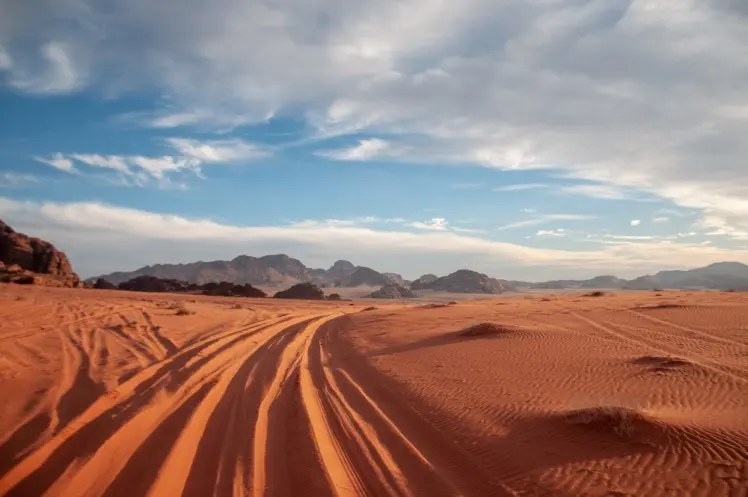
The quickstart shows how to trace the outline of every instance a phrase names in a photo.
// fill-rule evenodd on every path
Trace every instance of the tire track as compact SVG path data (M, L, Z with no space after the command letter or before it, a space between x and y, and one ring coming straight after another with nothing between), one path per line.
M674 356L680 356L693 362L698 364L700 367L742 383L748 383L748 378L725 368L712 366L708 358L695 355L691 352L686 356L683 355L682 351L673 347L662 346L662 343L639 336L634 337L633 335L622 331L620 326L615 326L615 330L609 323L607 326L573 311L570 313L578 319L587 323L596 329L626 342L634 344L645 348L658 354Z

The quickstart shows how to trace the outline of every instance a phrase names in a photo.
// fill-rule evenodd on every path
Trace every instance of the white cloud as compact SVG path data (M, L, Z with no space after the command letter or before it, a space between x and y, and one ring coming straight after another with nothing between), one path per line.
M637 219L633 220L631 220L630 223L631 226L639 226L641 223L641 221Z
M4 172L0 174L0 187L8 188L12 188L21 186L25 184L34 183L38 183L38 180L35 176L27 174L22 174L11 172Z
M616 200L644 200L642 196L622 188L611 185L595 184L580 184L559 187L555 192L570 195L577 195L601 199Z
M115 170L122 173L131 173L126 163L126 158L119 156L103 156L95 154L71 154L69 157L90 166L111 169Z
M202 141L192 139L178 138L168 138L167 143L178 151L182 157L191 158L206 163L232 163L250 160L266 156L269 152L254 144L248 143L239 139L224 140Z
M748 231L748 184L744 181L748 128L745 97L748 92L748 28L743 1L658 1L649 0L500 2L481 0L447 3L440 0L345 2L321 0L304 4L195 0L187 10L178 4L140 0L112 2L29 0L5 6L0 24L0 44L13 54L9 81L33 83L19 86L23 91L71 91L90 81L105 93L143 88L163 94L152 124L165 127L206 122L225 127L275 114L304 117L319 137L356 132L381 134L402 160L493 167L502 170L540 168L569 177L658 196L697 212L733 235ZM359 145L340 156L352 161L393 154Z
M380 156L392 154L391 146L387 141L375 138L360 141L358 145L349 148L334 150L318 151L318 155L338 160L349 161L360 161L369 160Z
M61 42L53 41L40 46L39 53L47 67L40 70L17 68L13 66L9 66L13 71L10 84L21 90L31 93L49 94L66 93L79 89L83 84L83 75L75 66L69 52L70 48Z
M441 231L445 231L449 223L443 218L434 218L424 221L418 221L408 224L408 226L420 229L426 230Z
M199 162L176 158L172 156L165 156L156 158L136 156L128 160L155 178L163 178L166 173L188 168L193 168L199 165Z
M660 216L652 219L652 222L655 223L665 223L669 222L670 218L666 216Z
M62 171L73 174L77 172L73 165L73 161L65 157L61 154L57 153L50 158L34 157L34 160L41 163L46 164L55 168Z
M597 216L573 214L546 214L524 220L513 222L497 228L499 230L506 230L543 224L555 221L582 221L594 219Z
M564 237L568 234L562 229L556 229L554 230L538 230L535 235L537 237Z
M359 258L383 257L387 261L408 260L421 262L439 260L440 254L470 258L476 262L476 269L495 274L499 269L516 271L517 267L567 268L575 274L592 275L615 268L618 274L635 275L665 267L695 267L722 260L748 257L747 250L728 250L699 243L654 242L643 240L632 242L623 241L597 250L567 250L536 248L444 231L411 232L392 230L374 230L341 220L309 221L280 226L240 226L220 224L210 220L155 213L88 202L75 203L25 202L0 197L0 217L15 228L51 241L67 252L76 267L86 275L95 267L102 272L157 262L160 256L164 262L179 262L246 253L248 245L253 247L253 254L285 252L304 258L305 254L326 253L329 259L351 254ZM557 273L544 269L542 273L546 279ZM408 274L407 266L391 268Z

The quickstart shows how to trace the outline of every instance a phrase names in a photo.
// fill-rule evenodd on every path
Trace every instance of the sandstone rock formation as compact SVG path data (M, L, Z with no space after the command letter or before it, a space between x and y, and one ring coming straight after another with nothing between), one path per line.
M370 298L397 299L414 298L418 296L407 288L396 284L384 285L378 290L371 293L368 297Z
M293 286L286 290L278 292L274 295L274 298L296 299L319 300L324 300L325 296L323 290L311 283L301 283Z
M105 279L99 277L93 285L92 288L97 289L101 289L110 290L117 289L117 286Z
M425 283L418 281L411 285L411 289L415 290L420 289L428 289L438 291L458 293L484 293L495 294L504 292L505 288L498 280L491 278L484 274L469 270L459 270L449 275L436 279L429 283Z
M164 279L146 275L142 275L127 281L119 284L118 288L122 290L149 292L186 293L216 296L238 297L261 298L267 296L264 292L248 284L243 285L239 285L228 282L208 283L203 285L189 284L183 281L172 279ZM103 281L107 281L100 278L97 283Z
M78 276L73 271L70 263L65 254L54 247L51 243L17 232L0 220L0 259L3 263L4 270L0 269L0 281L37 284L49 286L74 287L81 287L82 283Z

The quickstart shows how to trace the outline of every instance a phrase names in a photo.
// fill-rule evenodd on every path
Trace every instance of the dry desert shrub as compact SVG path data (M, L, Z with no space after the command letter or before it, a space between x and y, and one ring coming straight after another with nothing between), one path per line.
M595 428L614 431L618 435L624 437L631 437L635 431L635 424L638 422L646 421L646 417L638 410L620 406L597 406L578 410L567 413L566 418L567 423L583 425Z
M601 291L596 291L588 293L587 293L582 296L586 297L601 297L605 295L605 292Z

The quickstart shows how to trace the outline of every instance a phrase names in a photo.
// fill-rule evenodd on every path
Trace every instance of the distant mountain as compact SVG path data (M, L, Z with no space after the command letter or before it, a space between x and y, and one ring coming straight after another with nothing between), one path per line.
M179 280L202 285L211 282L229 282L237 284L245 284L274 286L291 284L301 281L309 281L311 277L310 271L303 263L284 254L255 257L241 255L230 261L197 262L186 264L162 264L147 266L131 272L117 272L98 277L117 285L138 276L154 276L159 278Z
M159 264L145 267L129 272L117 272L90 279L91 283L101 278L117 285L139 276L152 276L163 279L178 280L200 285L213 282L230 282L236 284L249 284L259 286L287 287L299 283L310 282L322 287L375 286L382 286L403 281L402 277L394 273L382 274L370 268L357 266L348 261L338 260L328 269L310 269L301 262L284 254L259 257L241 255L230 261L197 262L185 264Z
M504 292L506 289L499 280L491 278L484 274L469 270L459 270L449 275L425 283L421 277L411 285L411 290L423 290L427 289L439 291L458 293L485 293L496 294Z
M559 280L535 283L514 282L520 287L535 289L624 289L635 290L674 289L683 289L748 290L748 265L737 262L718 262L705 267L688 270L675 270L661 271L653 275L644 275L631 280L620 279L611 275L600 276L587 280Z
M438 276L431 274L424 274L415 280L411 283L411 287L415 286L416 287L429 284L438 279Z
M350 287L365 286L382 286L389 285L393 282L388 277L368 267L358 267L352 275L346 280L342 286Z
M650 276L645 276L626 282L624 288L629 289L640 289L638 290L661 288L688 289L710 289L725 290L729 289L742 290L748 290L748 265L737 262L718 262L705 267L682 271L678 270L662 271Z

